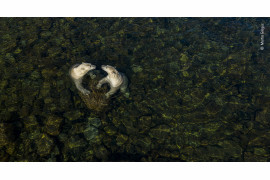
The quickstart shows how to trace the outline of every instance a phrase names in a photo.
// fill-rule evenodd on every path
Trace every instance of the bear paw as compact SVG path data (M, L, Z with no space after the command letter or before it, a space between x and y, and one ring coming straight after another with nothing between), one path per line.
M85 95L89 95L90 93L91 92L85 89L84 89L80 91Z

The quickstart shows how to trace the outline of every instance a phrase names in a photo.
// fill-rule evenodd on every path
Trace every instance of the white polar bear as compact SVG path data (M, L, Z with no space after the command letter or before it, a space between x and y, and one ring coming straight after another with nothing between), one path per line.
M96 66L91 64L92 63L86 63L82 62L84 63L78 64L73 65L69 71L70 76L74 82L76 86L77 89L82 93L86 95L89 95L90 93L90 91L89 91L82 86L82 80L85 74L92 70L93 70L97 67Z
M105 83L109 83L110 87L110 91L105 94L106 98L108 98L115 93L119 88L123 94L124 93L127 98L129 95L128 88L127 90L128 84L128 80L126 76L123 73L119 72L113 67L109 65L102 65L101 68L109 74L104 78L99 81L97 85L97 89L101 88L101 86Z

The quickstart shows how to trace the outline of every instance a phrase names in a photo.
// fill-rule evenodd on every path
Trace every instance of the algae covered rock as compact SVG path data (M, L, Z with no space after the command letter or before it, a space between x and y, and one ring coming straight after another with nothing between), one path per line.
M212 101L210 102L206 105L206 110L208 114L214 114L218 113L221 109L221 106L216 103L217 102Z
M100 147L96 147L94 150L94 153L97 158L103 161L106 161L108 158L109 153L107 149L103 146L98 146Z
M38 121L37 123L37 119L35 115L31 115L23 120L25 121L23 122L26 129L27 130L29 131L37 129L39 126Z
M105 128L104 126L104 131L110 136L115 135L117 132L117 128L116 128L113 126L106 126Z
M21 108L20 113L19 113L21 118L25 118L28 117L31 109L30 105L26 104L24 104Z
M263 148L254 148L254 154L260 156L268 156L267 150L266 150Z
M97 128L101 125L101 122L99 118L93 117L95 118L89 117L88 120L88 124L89 124Z
M149 136L150 134L150 137L158 139L164 139L168 137L170 133L170 127L167 125L160 125L154 128L150 129Z
M4 123L0 123L0 148L1 148L6 145L7 145L9 141L8 140L7 133L6 135L5 128L5 124Z
M77 135L75 136L69 137L65 143L65 147L64 152L66 153L70 153L73 157L72 156L73 160L75 160L79 158L78 153L79 155L88 143L82 138L81 138Z
M83 133L85 137L88 141L94 141L98 135L99 134L98 132L98 128L101 124L101 122L99 118L93 117L89 117L87 122L86 127L83 132Z
M80 119L84 114L84 113L78 110L74 110L76 111L69 111L64 114L64 118L65 116L68 120L72 121Z
M127 142L128 138L128 136L123 134L119 134L116 139L117 143L118 146L122 146L123 144Z
M46 123L46 128L45 126L46 131L49 135L53 135L55 136L59 134L60 132L60 126L63 119L60 117L54 116L50 115L52 116L49 116Z
M151 126L152 121L152 117L150 116L143 116L139 118L139 127L141 132L143 133L149 130Z
M135 64L133 65L132 66L132 70L134 73L138 73L143 71L143 68L140 66Z
M31 80L36 80L40 79L41 76L39 71L33 71L30 76Z
M44 134L41 134L37 140L36 141L37 149L37 153L41 156L45 156L51 153L51 151L53 147L54 143L53 139L51 139L48 135Z
M85 137L88 141L94 140L98 135L98 129L96 127L89 125L88 125L84 131L83 133Z
M136 145L140 147L140 152L143 154L147 154L151 149L151 142L152 144L151 139L150 137L140 137L137 142Z
M223 150L221 151L225 154L224 155L223 157L220 157L220 159L226 158L230 159L228 158L240 159L242 154L242 147L241 149L240 145L233 141L229 140L225 140L220 142L219 141L218 145L221 146Z

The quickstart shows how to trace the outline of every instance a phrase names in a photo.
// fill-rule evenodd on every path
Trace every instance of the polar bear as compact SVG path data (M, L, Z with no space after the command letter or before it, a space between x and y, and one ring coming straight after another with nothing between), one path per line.
M86 74L90 71L95 69L96 67L97 66L90 64L92 63L86 63L82 62L84 63L78 64L73 65L69 71L69 74L70 76L74 82L76 86L76 87L79 91L85 95L89 95L90 93L90 91L89 91L82 86L82 80L85 74Z
M127 90L128 84L128 80L126 76L122 73L117 71L116 68L113 67L109 65L102 65L101 68L108 73L108 75L99 81L97 85L97 89L101 88L101 86L105 83L109 83L110 87L110 91L105 94L106 98L108 98L115 93L119 88L121 92L125 94L126 97L130 96L129 95L128 88Z

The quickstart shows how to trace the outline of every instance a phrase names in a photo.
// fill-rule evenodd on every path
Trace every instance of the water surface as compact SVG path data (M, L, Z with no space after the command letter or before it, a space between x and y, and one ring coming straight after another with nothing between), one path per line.
M270 25L269 18L0 18L0 161L270 161L270 99L269 30ZM99 70L101 65L112 65L128 76L130 95L128 99L119 92L113 96L107 109L98 113L87 108L70 78L68 73L70 66L83 62L95 64ZM84 85L90 82L87 76Z

